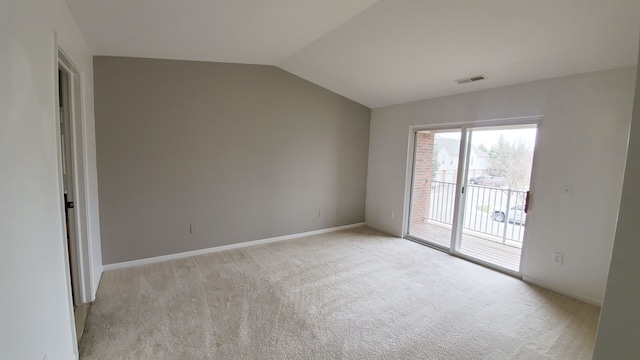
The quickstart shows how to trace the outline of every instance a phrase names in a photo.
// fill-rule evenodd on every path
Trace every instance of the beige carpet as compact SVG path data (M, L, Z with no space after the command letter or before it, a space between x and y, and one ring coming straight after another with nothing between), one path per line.
M357 229L200 256L140 267L104 272L96 302L91 308L80 350L83 359L590 359L599 312L598 308L540 288L426 247L363 227Z

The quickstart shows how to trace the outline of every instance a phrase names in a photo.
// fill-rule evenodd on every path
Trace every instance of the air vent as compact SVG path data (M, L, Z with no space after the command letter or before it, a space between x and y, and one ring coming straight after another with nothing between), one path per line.
M483 75L479 75L462 79L460 79L455 81L459 84L463 84L467 83L474 82L486 79L487 78Z

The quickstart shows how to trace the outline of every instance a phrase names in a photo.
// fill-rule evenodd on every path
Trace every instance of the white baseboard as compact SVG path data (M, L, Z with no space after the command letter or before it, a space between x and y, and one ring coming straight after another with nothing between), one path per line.
M132 267L149 264L184 258L199 255L235 249L270 243L300 238L315 235L333 232L348 229L364 226L365 222L330 228L275 237L226 245L166 255L129 261L103 265L103 271L107 271L112 270Z
M531 277L523 276L522 280L526 282L567 296L584 302L590 304L600 307L602 307L602 299L598 299L594 298L570 291L568 291L565 289L551 285L543 281L540 281Z

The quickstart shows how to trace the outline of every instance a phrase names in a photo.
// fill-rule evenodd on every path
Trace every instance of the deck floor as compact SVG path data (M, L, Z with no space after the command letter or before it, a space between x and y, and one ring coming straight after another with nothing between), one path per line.
M471 235L465 231L463 231L461 244L459 252L513 271L519 271L521 252L521 248L508 245L504 245L498 241L490 240L486 238ZM424 241L449 248L451 239L451 229L440 225L435 225L431 223L416 223L411 225L410 235Z

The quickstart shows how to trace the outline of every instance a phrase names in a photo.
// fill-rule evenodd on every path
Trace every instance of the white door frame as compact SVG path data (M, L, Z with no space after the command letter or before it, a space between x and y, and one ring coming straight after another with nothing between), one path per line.
M449 129L461 131L460 149L458 154L465 154L459 159L456 188L454 214L452 223L453 229L451 243L448 252L453 255L511 275L519 278L523 277L523 270L526 265L526 254L528 247L527 232L524 233L522 250L520 260L520 267L518 272L503 268L482 260L460 253L457 249L460 243L462 232L457 230L461 225L462 219L459 214L460 210L464 208L465 198L462 194L462 189L467 182L467 160L469 153L467 146L467 129L496 126L506 126L535 124L539 130L543 116L528 116L514 118L480 120L469 122L464 122L411 126L409 130L409 144L407 164L407 174L405 188L405 194L403 226L403 237L408 237L411 208L416 139L416 133L420 131L429 131ZM536 171L536 160L537 143L534 147L532 174ZM530 194L535 193L533 180L530 182ZM531 222L529 214L526 221Z
M74 270L77 280L73 285L69 278L69 287L74 286L74 298L71 305L91 302L92 297L91 256L91 246L88 237L88 231L87 180L87 170L85 145L84 122L85 114L82 96L83 77L69 57L59 45L56 35L55 42L55 100L56 140L58 159L58 170L60 209L60 213L62 221L62 238L67 239L65 220L65 211L62 167L60 129L60 121L58 85L59 81L57 70L61 69L68 74L69 109L67 109L71 136L70 140L72 157L70 160L72 165L74 204L75 243L71 245L71 257L66 259L67 267Z

